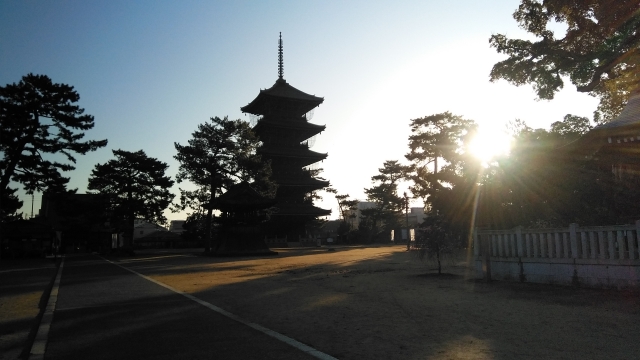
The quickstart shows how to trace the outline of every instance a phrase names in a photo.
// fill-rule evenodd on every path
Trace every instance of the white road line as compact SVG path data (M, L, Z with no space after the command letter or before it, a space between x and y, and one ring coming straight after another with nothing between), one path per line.
M53 318L54 311L56 306L62 271L64 263L64 258L62 258L60 265L57 271L56 277L51 291L45 311L42 318L33 344L30 351L29 360L37 360L44 359L44 356L48 339L49 332Z
M183 296L229 318L277 339L306 353L321 360L338 360L338 359L313 348L294 339L264 327L258 324L250 322L241 318L240 317L214 305L168 285L146 276L133 270L108 260L104 259L106 261L120 267L156 284Z

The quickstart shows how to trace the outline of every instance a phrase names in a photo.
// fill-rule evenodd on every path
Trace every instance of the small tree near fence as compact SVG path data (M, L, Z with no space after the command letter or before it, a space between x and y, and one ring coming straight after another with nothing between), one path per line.
M443 256L452 254L455 250L459 249L461 244L459 234L450 227L449 223L446 222L441 215L431 214L425 220L416 230L416 249L419 260L431 259L435 259L438 267L438 274L442 274L442 264Z

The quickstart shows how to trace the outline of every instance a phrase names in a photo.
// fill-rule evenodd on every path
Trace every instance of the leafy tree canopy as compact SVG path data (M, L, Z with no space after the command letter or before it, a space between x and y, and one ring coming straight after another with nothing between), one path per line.
M111 195L114 204L113 211L116 222L122 223L131 239L133 235L134 219L143 219L150 222L159 223L166 223L163 212L170 204L174 196L169 190L174 184L170 177L165 175L168 165L152 157L148 157L143 150L132 152L121 150L112 150L115 158L103 164L97 164L90 175L88 189Z
M536 37L536 41L509 38L502 34L492 35L489 41L491 47L508 58L495 64L490 73L491 82L502 78L515 85L532 84L539 99L551 99L564 85L564 78L568 78L578 91L588 93L599 98L600 102L593 119L598 123L609 121L621 112L632 90L636 88L640 80L640 0L523 0L513 15L519 26ZM558 24L564 25L566 29L563 37L557 37L553 30Z
M29 194L38 191L63 191L69 180L61 175L59 171L69 171L75 169L73 165L76 161L74 154L85 154L107 145L107 140L96 140L82 141L86 131L94 127L94 117L84 113L84 109L76 105L80 97L71 85L53 83L46 75L27 74L19 82L0 87L0 151L3 155L0 159L0 192L5 192L11 182L20 183ZM68 162L54 160L60 157Z
M399 226L399 217L403 208L404 199L398 195L398 182L405 177L406 167L402 165L396 160L388 160L384 162L383 167L378 169L379 173L371 177L373 184L372 188L365 188L364 191L367 196L367 200L376 204L374 208L361 210L361 214L368 219L373 233L376 234L381 230L388 231ZM377 225L383 225L381 229Z
M198 129L192 133L187 145L174 144L177 154L173 157L180 163L176 181L181 182L186 180L196 185L197 189L192 191L180 189L180 203L176 205L174 210L180 211L189 208L197 212L201 209L195 206L203 206L207 208L205 224L206 251L211 250L211 233L212 209L210 205L215 198L227 190L231 186L242 181L250 182L254 189L264 196L273 196L275 192L275 185L270 179L271 172L270 163L262 161L260 156L256 151L260 143L247 122L240 120L230 120L226 118L212 117L209 122L198 125Z
M473 165L477 167L479 163L470 161L469 155L464 151L465 145L476 132L477 126L474 121L464 119L460 116L454 115L449 112L445 112L411 120L411 134L409 138L409 146L410 152L405 155L406 159L412 162L411 167L407 169L407 176L414 184L411 188L411 192L428 204L429 198L444 187L451 187L461 180L464 173L470 171L467 167Z
M193 134L187 145L173 144L178 152L174 157L180 164L177 176L177 182L187 180L214 196L218 195L232 185L244 181L251 182L253 187L260 193L264 195L271 195L275 190L273 183L268 180L271 173L269 163L263 163L256 151L260 143L247 122L240 120L230 120L226 117L222 119L214 116L209 122L198 125L198 129Z

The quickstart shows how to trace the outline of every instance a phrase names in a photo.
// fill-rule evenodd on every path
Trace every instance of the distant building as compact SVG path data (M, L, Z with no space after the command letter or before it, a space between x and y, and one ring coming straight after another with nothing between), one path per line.
M423 222L426 218L423 207L412 207L409 209L408 220L410 227L416 227Z
M370 209L375 207L377 203L371 202L367 202L363 201L358 203L356 211L347 210L345 215L347 218L347 222L351 224L351 229L357 229L359 225L362 220L362 215L361 211L366 209ZM410 227L414 228L425 220L426 216L424 212L424 208L420 207L411 207L409 212L408 217ZM402 224L404 225L405 221L404 212L403 213Z
M133 237L134 241L151 233L158 231L162 231L167 232L168 230L162 226L141 220L136 220L134 223L134 232Z
M183 227L186 222L186 220L172 220L171 222L170 220L169 230L170 232L180 234L185 231L184 227Z

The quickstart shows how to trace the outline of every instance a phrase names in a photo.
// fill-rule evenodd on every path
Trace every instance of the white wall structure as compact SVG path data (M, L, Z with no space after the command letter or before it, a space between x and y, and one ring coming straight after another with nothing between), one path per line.
M137 220L134 224L134 231L133 238L134 240L156 231L168 231L167 229L159 225L143 221L139 221Z
M524 229L520 227L509 230L475 230L474 235L474 265L476 278L523 281L529 282L613 288L640 287L640 254L639 250L640 220L633 225L594 227L580 227L576 224L572 224L567 228L545 229Z
M409 209L408 218L409 223L411 227L416 227L422 223L425 220L426 216L424 212L424 208L420 207L413 207Z

